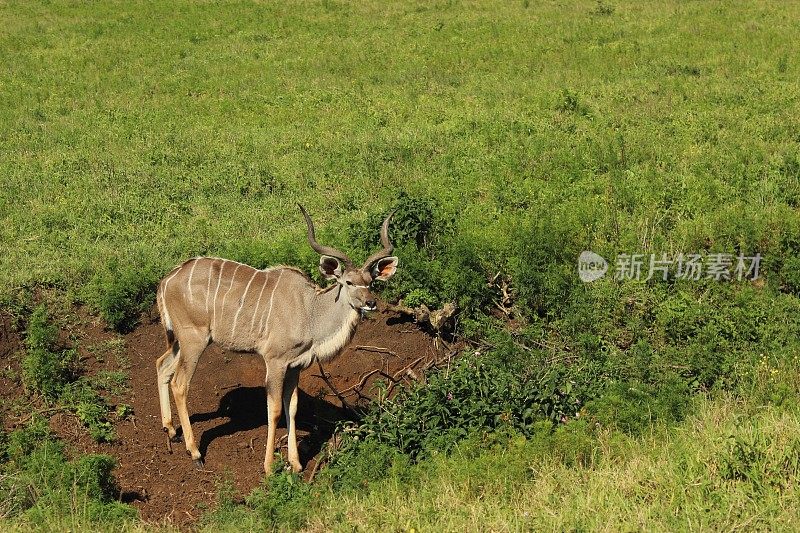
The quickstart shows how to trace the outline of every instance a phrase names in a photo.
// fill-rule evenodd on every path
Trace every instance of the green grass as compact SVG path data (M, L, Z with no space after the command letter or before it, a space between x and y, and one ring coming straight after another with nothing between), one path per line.
M374 211L387 209L400 190L434 197L457 219L460 237L471 241L488 268L501 261L491 253L508 245L510 227L530 213L569 224L587 246L695 251L709 240L720 247L778 251L781 237L797 224L794 206L798 205L798 67L793 55L798 5L761 2L616 2L610 15L590 1L487 4L479 2L322 2L298 4L230 2L126 3L4 2L2 6L0 93L2 253L0 287L45 281L79 289L111 264L160 273L193 254L214 253L262 262L289 255L283 248L300 247L300 256L308 256L295 200L306 202L327 240L344 245L343 229Z
M517 437L489 449L464 443L450 455L437 457L361 491L328 493L320 505L312 507L307 528L312 531L386 530L447 531L493 530L498 531L611 531L754 530L793 531L800 525L796 503L800 470L798 459L800 423L797 410L763 409L729 400L698 402L696 414L676 428L655 427L649 434L634 438L612 431L593 432L585 425L571 423L552 436L529 439Z
M85 303L115 329L128 331L151 306L156 282L174 265L196 254L220 255L261 267L282 262L317 271L295 202L305 203L317 222L320 239L363 258L377 242L377 226L388 209L397 208L393 231L401 266L382 296L415 304L458 303L458 332L482 343L480 360L465 359L397 400L376 406L311 489L282 474L237 506L229 496L207 522L222 529L241 523L270 527L432 529L439 518L446 529L793 529L799 521L790 504L798 475L789 453L795 446L800 313L800 66L795 58L800 4L793 2L665 1L361 2L327 1L299 3L0 2L0 185L0 304L24 330L46 286L63 301ZM758 283L578 281L575 258L588 248L610 259L619 253L762 253L762 278ZM507 283L514 321L511 326L491 317L501 293L496 283ZM28 345L30 368L63 364L49 351ZM28 371L28 383L49 395L41 377L60 373ZM110 389L124 386L123 374L98 377ZM89 408L91 400L74 393L73 403Z
M13 431L3 440L0 485L0 524L5 529L65 530L65 528L119 530L133 526L138 514L135 509L118 501L119 491L112 474L117 461L108 455L87 455L69 460L64 445L53 437L46 419L36 416L24 427Z

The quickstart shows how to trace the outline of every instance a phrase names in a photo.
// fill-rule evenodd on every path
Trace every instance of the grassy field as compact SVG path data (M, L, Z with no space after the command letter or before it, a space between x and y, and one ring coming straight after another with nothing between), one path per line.
M387 210L398 208L393 234L402 263L396 278L384 289L384 298L459 306L459 333L484 346L485 357L401 400L378 408L364 420L363 439L332 462L330 475L309 487L283 474L242 506L229 502L207 518L208 527L267 527L521 530L797 529L797 450L800 298L800 84L798 2L669 1L361 2L0 2L0 303L25 326L42 287L70 303L83 303L119 330L134 328L138 313L150 307L156 281L178 262L198 254L224 256L261 267L280 262L317 270L295 202L306 204L324 241L364 257L377 242L377 225ZM591 249L610 259L621 253L762 254L761 279L756 282L603 280L584 286L575 269L578 252ZM75 520L84 527L111 527L74 508L52 506L54 529ZM508 283L512 328L492 312L501 295L492 278ZM6 472L25 471L28 452L7 452ZM444 416L435 409L455 390L463 402ZM346 489L361 474L371 480L366 489ZM415 429L421 419L438 420L428 434ZM396 465L376 475L358 464ZM24 528L30 522L9 516L5 525ZM56 353L28 342L28 352Z
M386 211L400 191L435 197L465 235L484 244L487 263L501 262L488 254L511 238L508 228L530 212L574 223L586 243L695 251L705 240L753 246L787 222L800 198L798 179L798 65L793 56L800 7L796 3L730 2L566 2L502 3L459 2L325 3L135 3L3 2L1 116L2 287L42 281L78 287L114 260L165 270L193 253L244 254L252 247L270 258L276 245L303 247L302 226L294 201L306 202L327 238L346 245L345 229L375 210Z

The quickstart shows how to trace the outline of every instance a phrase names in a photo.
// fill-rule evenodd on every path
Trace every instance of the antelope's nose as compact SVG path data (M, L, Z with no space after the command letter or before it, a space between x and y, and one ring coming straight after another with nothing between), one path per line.
M366 306L371 309L375 309L377 307L377 303L376 300L372 299L365 301Z

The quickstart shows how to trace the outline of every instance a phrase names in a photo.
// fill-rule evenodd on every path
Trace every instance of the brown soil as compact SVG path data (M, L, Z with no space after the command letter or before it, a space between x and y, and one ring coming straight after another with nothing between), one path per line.
M110 401L133 406L134 417L116 423L117 441L109 444L95 444L77 421L68 414L56 414L50 419L54 431L71 444L77 453L106 453L116 457L119 465L115 473L121 489L121 499L137 507L146 521L184 526L190 524L215 503L218 483L223 479L231 480L240 494L246 494L262 481L266 434L265 366L261 357L254 354L227 352L212 344L204 354L192 382L189 394L189 410L194 431L205 460L205 470L197 471L181 442L173 445L173 453L168 453L166 435L162 432L156 383L155 360L165 349L163 330L158 322L147 323L126 336L123 357L109 357L87 348L100 345L115 336L85 317L72 335L77 335L85 365L90 374L106 369L120 369L120 362L129 375L128 391ZM362 321L353 340L340 356L325 367L335 388L341 392L359 383L367 371L379 368L391 376L409 365L418 370L423 363L441 355L432 338L401 316L380 311ZM337 422L354 416L341 403L318 375L320 369L315 365L302 372L297 420L300 452L306 475L314 469L315 457L332 435ZM6 408L23 394L15 368L18 358L14 355L20 348L19 336L11 333L8 319L0 316L0 364L5 371L0 374L0 385ZM366 380L365 392L379 375L374 375ZM348 403L356 403L356 396L349 396ZM285 434L283 420L278 436ZM13 425L13 417L5 423Z

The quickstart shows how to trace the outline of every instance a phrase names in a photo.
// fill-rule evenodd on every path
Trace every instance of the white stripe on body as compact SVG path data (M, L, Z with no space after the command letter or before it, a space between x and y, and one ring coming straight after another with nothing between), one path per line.
M163 289L162 290L162 294L166 295L166 291L169 283L182 269L182 266L177 268L175 272L164 281Z
M274 300L274 295L280 280L285 270L281 270L279 275L271 292L270 296L269 309L265 319L263 323L260 328L260 337L263 337L264 329L268 325L270 317L272 312Z
M256 276L260 271L256 270L253 274L246 287L241 297L241 301L234 318L232 331L230 337L235 338L238 320L246 299L246 297L252 283Z
M216 307L217 309L216 303L220 286L221 280L225 266L227 261L223 259L223 262L221 266L217 283L214 297L212 302L213 304L212 330L216 330Z
M270 270L268 269L264 271L265 273L265 280L263 285L258 298L256 307L252 315L250 329L250 336L252 333L256 316L258 316L258 310L260 306L261 300L269 278L269 274Z
M189 299L190 303L194 303L193 289L192 284L193 274L198 262L198 261L197 257L196 259L195 257L193 265L190 271L190 274L188 282L189 294Z
M227 290L224 295L222 300L221 311L223 314L225 311L225 302L228 295L231 291L235 282L235 277L238 270L243 264L238 264L235 269L233 274L231 278L231 281Z

